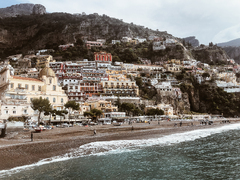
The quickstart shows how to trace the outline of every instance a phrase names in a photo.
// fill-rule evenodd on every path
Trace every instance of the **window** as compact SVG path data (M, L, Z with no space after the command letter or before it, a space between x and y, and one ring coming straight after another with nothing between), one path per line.
M27 110L24 110L25 115L27 112Z
M22 87L21 86L21 84L18 84L18 88Z
M51 84L52 83L52 79L49 79L49 83Z
M32 91L35 91L35 85L32 85Z
M38 86L38 91L41 91L41 86Z
M29 90L28 89L28 84L25 84L25 89Z
M56 100L57 99L53 98L53 102L56 102Z
M56 91L56 85L53 85L53 91Z
M63 98L61 98L61 103L63 103Z
M14 84L12 82L11 84L11 88L14 88Z
M8 114L8 110L5 110L5 114Z
M16 111L13 111L13 114L16 114Z
M50 98L46 97L47 100L50 100L48 99Z

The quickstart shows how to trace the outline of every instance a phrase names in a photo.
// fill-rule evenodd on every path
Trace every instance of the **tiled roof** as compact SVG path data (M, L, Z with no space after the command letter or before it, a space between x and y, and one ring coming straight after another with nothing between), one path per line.
M34 81L43 82L41 80L33 78L22 77L16 76L12 76L13 79L17 79L30 81Z

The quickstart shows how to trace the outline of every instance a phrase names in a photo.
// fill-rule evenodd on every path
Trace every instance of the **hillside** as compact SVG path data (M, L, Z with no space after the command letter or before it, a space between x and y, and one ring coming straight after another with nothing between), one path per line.
M208 46L200 45L200 46L195 48L191 50L192 56L196 59L204 63L213 64L211 65L215 64L218 65L225 64L229 58L225 51L222 48L212 44L213 45Z
M84 15L75 15L64 13L53 13L49 14L13 17L0 19L0 56L2 57L17 53L22 51L26 53L29 50L33 49L56 48L59 44L74 43L79 39L83 38L87 38L87 40L95 40L99 38L107 40L107 43L110 43L112 39L118 40L125 36L134 37L138 37L147 38L152 35L165 36L172 36L166 32L153 31L153 30L140 26L133 24L126 23L118 19L112 18L105 15L101 16L96 14Z
M237 39L235 39L227 42L221 43L216 44L221 47L226 47L230 46L235 47L239 47L240 45L240 38Z
M26 54L29 50L48 49L53 49L57 50L60 44L75 43L84 40L96 41L98 39L106 39L106 48L102 49L111 52L116 58L129 63L137 61L137 57L147 58L153 61L162 61L172 59L178 59L182 60L191 58L208 63L212 61L217 65L217 61L226 62L227 56L221 48L205 48L199 47L188 49L180 44L184 42L184 41L169 34L165 31L155 31L143 26L136 25L132 23L126 23L121 20L104 15L99 15L96 13L87 15L83 14L53 13L48 14L40 13L33 13L34 6L41 7L41 5L25 4L21 4L0 10L5 11L5 17L8 13L9 9L14 8L13 12L21 12L23 9L28 11L27 15L19 15L15 17L7 17L0 19L0 58L4 59L6 57L15 54L21 53ZM172 38L178 41L175 46L168 47L164 50L157 51L153 51L152 46L152 42L148 41L147 43L135 46L124 44L119 47L113 47L110 45L112 40L119 40L126 36L136 38L136 37L149 39L150 36L155 37L168 38ZM71 56L65 55L67 59L79 56L90 59L92 54L84 49L80 50L77 48L70 52ZM193 46L197 46L199 42L194 36L185 39L185 41ZM85 54L79 54L79 52L85 52ZM101 49L92 49L95 50L103 50ZM129 53L129 57L125 55Z

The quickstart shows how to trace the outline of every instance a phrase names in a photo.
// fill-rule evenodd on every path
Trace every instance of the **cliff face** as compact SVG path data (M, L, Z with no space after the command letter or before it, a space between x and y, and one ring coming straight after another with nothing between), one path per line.
M194 37L196 36L191 36L189 37L183 38L183 39L186 43L190 43L193 47L195 47L199 46L199 41Z
M235 60L236 63L240 63L240 47L223 47L223 48L230 58Z
M180 113L180 114L189 112L190 110L190 106L189 97L188 93L183 93L181 98L177 98L174 96L164 96L160 94L159 93L160 97L160 101L156 103L161 103L170 104L172 105L175 112L173 113L177 114Z
M225 51L221 48L215 45L211 46L200 46L195 48L191 50L191 53L195 59L204 63L210 63L217 64L226 63L229 58Z
M46 9L43 5L37 4L31 4L25 3L27 4L21 4L15 5L5 8L0 8L0 18L13 17L24 15L39 14L44 14L46 13Z

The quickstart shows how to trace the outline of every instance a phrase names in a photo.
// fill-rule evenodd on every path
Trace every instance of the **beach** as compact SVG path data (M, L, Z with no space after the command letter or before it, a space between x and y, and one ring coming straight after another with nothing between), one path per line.
M144 123L122 124L121 126L105 125L87 126L89 127L77 126L65 128L56 128L49 130L42 131L41 133L33 133L33 141L31 141L31 131L23 131L23 129L7 129L7 137L0 139L0 158L2 163L0 163L0 170L5 170L20 166L36 163L43 159L50 158L56 156L61 156L72 151L72 150L80 147L81 145L93 142L100 141L123 140L148 139L153 138L158 138L166 135L196 130L198 129L215 128L230 124L228 123L222 123L222 119L214 121L213 125L201 125L199 121L182 121L182 126L180 126L180 121L161 121L159 125L157 121L152 121L150 123ZM231 124L240 122L238 118L234 120L230 120ZM96 135L94 135L94 130L96 130ZM85 153L91 153L90 151Z

